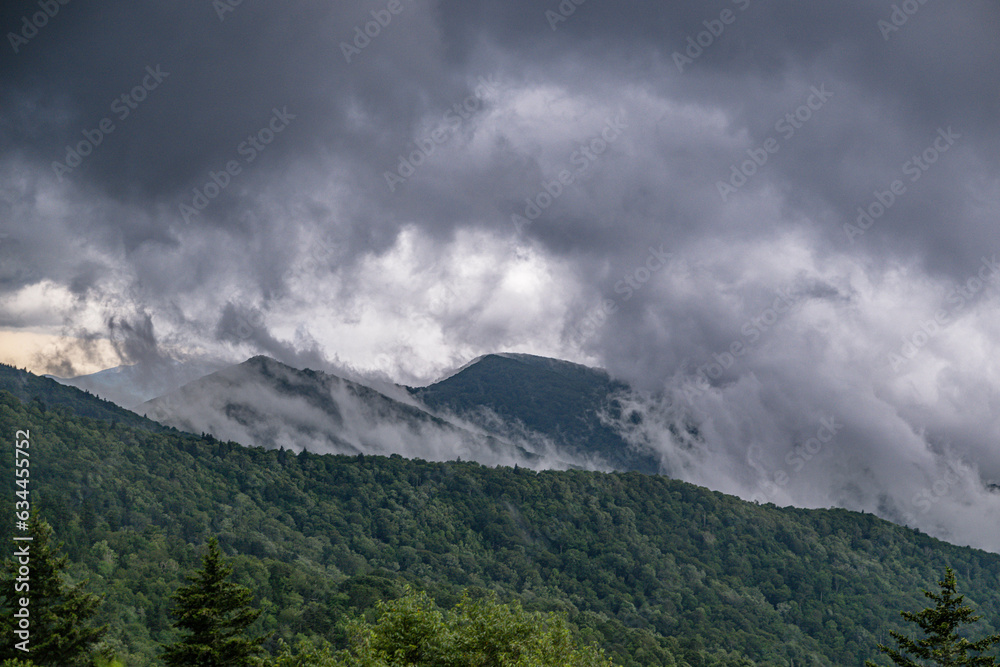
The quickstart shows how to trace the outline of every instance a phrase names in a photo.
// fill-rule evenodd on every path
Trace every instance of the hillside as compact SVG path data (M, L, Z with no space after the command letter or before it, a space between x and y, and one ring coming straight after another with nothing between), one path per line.
M321 635L342 644L345 618L369 609L377 598L397 595L402 582L410 582L450 604L464 587L495 590L504 598L518 598L530 609L565 610L583 638L596 640L625 665L748 664L732 658L709 658L721 651L745 654L758 664L860 665L890 629L903 629L897 611L924 607L920 587L930 588L950 564L971 604L986 616L981 631L998 631L1000 556L948 544L867 515L838 510L811 511L758 505L681 482L643 474L491 468L472 463L436 463L392 457L312 455L254 448L176 433L158 433L79 417L66 408L30 403L0 393L0 426L6 432L31 429L33 496L74 560L73 576L92 579L92 588L109 596L102 614L129 665L151 664L157 642L169 640L168 597L192 567L208 534L216 534L237 563L236 579L254 589L265 612L260 624L283 635ZM0 511L9 523L13 492L0 498ZM3 465L12 466L12 448L2 449ZM96 400L80 392L79 404Z
M89 392L65 385L53 379L36 375L6 364L0 364L0 391L6 391L26 402L35 401L43 411L47 406L62 406L70 409L79 416L88 417L110 423L117 423L155 432L172 430L162 424L143 417L112 402L93 395Z
M528 429L548 437L561 449L574 456L596 458L612 469L654 473L659 471L658 459L649 453L636 451L599 418L602 411L618 417L615 394L628 390L628 386L611 378L604 371L560 360L524 354L490 354L475 360L447 378L426 387L410 389L411 393L432 408L451 412L488 427L492 413L507 421L520 423Z
M245 445L295 450L307 449L312 453L379 454L405 453L433 460L471 459L490 464L540 464L539 457L515 444L444 420L411 401L407 403L360 384L331 374L292 368L267 357L259 356L188 383L175 391L142 404L135 409L162 423L187 432L210 434L219 439L237 441ZM547 461L554 467L568 467L567 462ZM409 399L401 389L400 398Z
M85 375L68 378L48 376L62 384L75 387L106 399L128 409L134 409L137 405L161 395L172 392L181 386L220 369L224 365L203 360L194 359L183 362L166 360L141 364L120 366Z

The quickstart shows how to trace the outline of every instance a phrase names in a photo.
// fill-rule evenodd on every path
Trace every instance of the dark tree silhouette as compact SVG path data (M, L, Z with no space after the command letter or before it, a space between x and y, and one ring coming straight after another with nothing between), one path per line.
M174 625L188 634L173 645L165 645L164 662L171 667L241 667L258 664L266 636L250 638L246 631L262 612L251 607L252 593L247 587L228 581L233 569L223 558L217 539L213 537L209 541L202 568L189 578L190 584L177 590L172 597L176 604L170 615L175 619Z
M912 639L900 633L890 631L890 635L896 640L898 648L894 649L878 644L879 650L890 657L895 664L901 667L924 667L928 664L944 667L960 666L981 667L993 667L997 664L994 657L982 655L975 656L968 653L983 654L1000 641L1000 635L992 635L971 643L957 633L960 626L977 622L982 616L975 616L972 608L963 604L965 597L956 594L956 580L953 570L948 566L943 580L938 582L941 589L940 594L924 590L924 595L934 601L936 605L916 613L901 611L902 618L918 625L925 635L923 639ZM869 659L865 664L869 667L879 667ZM918 662L913 657L930 663Z
M0 620L4 639L0 652L0 660L21 658L41 667L73 667L92 664L94 657L104 654L99 644L107 632L108 626L90 627L89 623L103 599L85 591L86 581L69 586L64 583L62 573L69 559L61 553L62 544L51 544L53 529L34 512L28 519L27 534L34 539L18 543L18 551L25 550L26 554L8 562L0 582ZM30 636L27 653L16 647L21 639L14 634L20 619L14 617L22 598L28 600L28 619ZM27 561L28 576L20 576L21 558Z

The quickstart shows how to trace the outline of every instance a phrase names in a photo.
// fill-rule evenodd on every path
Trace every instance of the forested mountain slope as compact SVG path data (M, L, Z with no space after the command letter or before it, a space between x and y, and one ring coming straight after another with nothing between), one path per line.
M471 362L452 375L426 387L409 389L413 394L430 407L451 412L488 427L491 423L489 418L493 413L505 421L522 423L526 428L550 438L558 448L573 456L594 458L612 469L659 472L658 459L649 452L636 451L613 429L600 419L601 412L618 417L615 395L629 389L628 385L613 379L601 370L561 360L525 354L502 353L485 355Z
M546 459L511 442L474 428L443 419L427 410L398 386L386 388L399 394L398 398L333 374L293 368L267 357L258 356L193 381L173 392L142 404L135 409L154 419L184 431L211 434L216 438L269 448L306 449L313 453L405 455L437 460L469 459L489 464L515 464L565 468L571 465L552 456Z
M23 402L6 392L0 401L2 431L31 430L33 499L67 545L78 577L91 577L93 589L109 596L102 613L130 664L148 664L157 642L169 639L168 597L191 569L208 534L218 534L227 552L236 555L238 580L254 589L265 612L260 624L283 635L320 635L342 642L345 615L368 609L379 596L396 595L403 580L427 589L447 604L465 587L492 589L536 609L565 610L584 636L598 641L623 664L671 664L672 655L698 665L700 652L732 651L746 654L761 664L861 664L890 628L902 629L898 610L923 608L920 587L930 588L948 563L955 568L970 603L984 614L983 632L998 630L1000 555L950 545L868 515L760 506L681 482L637 473L547 472L367 456L296 455L172 433L156 433L76 416L68 409ZM12 490L0 499L5 522L11 517ZM12 447L0 452L5 469L12 470Z
M35 401L43 408L52 405L58 405L72 409L75 414L102 420L110 423L115 422L157 432L171 429L157 422L145 418L110 401L99 398L86 391L65 385L50 378L39 376L6 364L0 364L0 390L7 391L24 401Z

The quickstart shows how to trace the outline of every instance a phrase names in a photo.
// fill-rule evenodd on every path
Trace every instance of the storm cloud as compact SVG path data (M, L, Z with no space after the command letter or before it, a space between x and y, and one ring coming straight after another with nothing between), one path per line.
M997 524L998 399L1000 135L1000 5L984 0L848 0L837 3L748 0L613 3L608 1L390 0L362 3L219 1L186 4L15 0L0 10L0 318L5 330L57 334L76 342L37 366L66 374L97 337L111 340L123 363L203 359L237 362L260 352L299 367L369 373L404 384L424 383L482 353L509 349L603 366L641 391L634 400L649 427L672 418L700 423L700 440L676 444L655 430L631 434L661 448L666 471L707 485L776 502L866 509L966 543ZM799 471L800 452L826 418L844 426Z

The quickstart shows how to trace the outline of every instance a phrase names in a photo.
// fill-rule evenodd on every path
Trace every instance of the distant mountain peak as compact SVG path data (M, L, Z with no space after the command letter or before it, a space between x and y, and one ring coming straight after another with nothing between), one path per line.
M626 386L612 380L604 371L565 361L525 353L499 352L477 357L441 381L419 390L394 386L378 388L326 372L295 368L265 355L258 355L189 383L142 405L140 409L164 424L195 433L209 433L219 439L277 448L322 452L399 454L448 461L458 456L490 465L516 463L533 467L568 467L633 469L656 473L656 462L646 454L637 454L600 419L605 410L614 410L613 396Z
M523 353L500 352L481 355L443 379L425 387L409 390L424 404L445 414L453 414L485 428L493 428L497 418L510 424L520 424L529 431L547 439L568 455L600 461L605 467L654 473L659 471L659 459L650 452L633 449L604 419L605 415L616 416L619 410L618 395L628 389L627 385L611 378L606 371L567 361Z
M563 372L571 369L576 372L583 372L608 376L607 371L602 368L589 366L561 359L523 353L516 353L504 352L494 355L503 358L508 359L529 365L546 369L555 372Z
M278 368L287 369L291 371L297 371L300 370L283 363L267 355L256 355L237 365L237 367L256 368L264 369L269 368Z
M144 402L174 390L190 382L220 369L224 364L212 359L193 359L181 360L163 358L130 365L122 365L86 375L67 378L47 376L59 383L93 393L130 410Z
M273 358L266 355L256 355L252 357L241 363L246 365L255 364L280 363Z
M437 416L398 387L407 403L364 384L329 373L294 368L263 354L189 383L175 391L142 404L141 408L159 422L193 433L209 433L218 439L265 447L328 453L400 454L434 460L472 459L487 464L532 464L540 457L518 445ZM570 463L562 463L556 467L569 467Z
M478 363L491 354L483 354L485 355L480 355L467 362L459 367L447 372L436 380L429 384L433 385L444 381L462 372Z
M560 359L524 353L510 352L493 352L480 355L476 357L454 370L450 371L432 383L428 387L435 386L463 373L479 365L494 362L516 362L537 369L541 369L560 374L564 374L568 372L580 374L590 374L607 377L607 373L604 369L592 367L577 363Z

